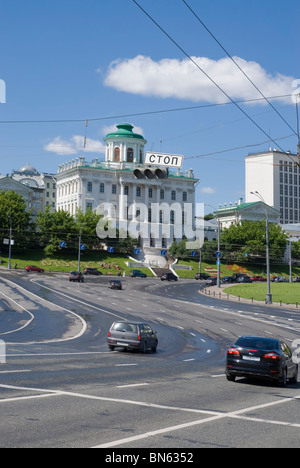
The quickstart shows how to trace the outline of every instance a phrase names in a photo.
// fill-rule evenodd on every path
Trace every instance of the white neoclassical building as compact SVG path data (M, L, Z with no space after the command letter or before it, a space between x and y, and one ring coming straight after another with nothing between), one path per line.
M116 131L107 135L105 139L106 145L105 161L101 162L97 159L88 163L84 157L80 157L59 166L57 181L57 210L65 210L74 216L79 208L84 212L89 209L94 211L104 207L105 216L115 221L117 226L122 229L128 228L129 232L140 240L140 247L145 248L167 249L172 243L174 239L191 238L188 233L194 229L195 206L195 186L198 181L191 170L183 172L179 170L173 171L161 167L144 164L146 139L141 135L134 133L132 125L126 123L118 125Z

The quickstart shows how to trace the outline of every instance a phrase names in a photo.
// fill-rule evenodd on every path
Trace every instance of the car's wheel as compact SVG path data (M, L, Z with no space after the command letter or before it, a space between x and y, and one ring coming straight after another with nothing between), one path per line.
M290 378L290 382L294 384L297 384L298 380L298 366L297 364L294 375L292 378L291 380Z
M226 377L229 382L235 382L236 378L234 375L226 374Z
M282 387L286 387L287 383L287 370L285 367L283 370L282 377L280 381L280 383Z
M141 346L141 351L144 355L145 354L147 349L147 345L146 341L144 341Z
M158 344L157 341L155 344L151 349L153 353L156 353L157 352L157 348Z
M114 351L115 349L115 347L111 345L107 346L109 347L109 350Z

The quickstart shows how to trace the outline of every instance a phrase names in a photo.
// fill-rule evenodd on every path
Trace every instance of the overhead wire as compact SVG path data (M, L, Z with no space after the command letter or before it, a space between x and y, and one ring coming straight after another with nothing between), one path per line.
M214 40L221 48L240 71L259 93L263 98L271 107L277 114L281 119L290 129L297 137L297 133L291 126L287 121L273 105L269 100L254 82L233 57L216 37L203 21L186 1L187 0L182 0L183 2L195 17L197 20L204 28Z
M279 147L279 148L285 154L285 150L279 146L277 142L252 118L238 103L238 102L233 99L202 67L189 55L161 25L135 0L132 0L137 6L164 35L185 55L211 82L225 95L227 99L239 109L259 130L272 142Z
M123 114L110 116L106 116L93 118L69 119L55 119L19 120L0 120L0 124L40 124L63 123L81 123L102 121L118 119L128 117L135 117L159 114L192 110L225 106L234 104L232 102L227 102L229 101L221 103L203 104L194 106L190 106L158 110L141 112L137 113ZM263 98L256 98L244 100L236 101L236 103L241 104L249 104L262 101L265 99ZM268 100L275 99L273 100L283 99L293 96L292 92L291 94L280 95L268 97Z

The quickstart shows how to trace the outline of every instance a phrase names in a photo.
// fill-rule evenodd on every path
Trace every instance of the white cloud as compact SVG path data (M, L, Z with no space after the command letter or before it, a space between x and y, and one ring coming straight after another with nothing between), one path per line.
M163 98L173 98L189 100L195 102L221 103L226 101L224 94L187 58L182 60L174 59L164 59L156 62L149 57L140 55L131 59L118 60L111 63L104 82L106 85L121 91L144 96L153 96ZM261 96L229 58L214 60L204 57L192 57L207 74L232 98L237 100L262 98ZM262 92L268 97L293 93L292 85L294 78L277 73L273 74L268 73L258 62L248 61L238 57L234 57L240 66ZM291 98L286 98L291 102Z
M215 194L216 192L216 190L212 187L202 187L200 190L201 193L206 194Z
M86 140L86 146L84 149L84 136L75 135L68 140L64 140L63 138L59 137L54 138L51 142L44 147L46 151L55 153L59 155L73 155L86 152L97 153L101 154L105 153L105 147L101 141L95 140L88 138Z

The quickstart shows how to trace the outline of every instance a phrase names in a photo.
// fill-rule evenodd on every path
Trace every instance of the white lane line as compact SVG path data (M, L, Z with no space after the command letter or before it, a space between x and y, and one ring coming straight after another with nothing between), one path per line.
M40 344L63 342L74 340L79 338L83 335L84 335L87 329L87 324L85 320L79 315L74 312L67 309L59 306L31 292L11 281L5 278L1 278L1 280L7 283L10 283L14 285L14 287L22 290L31 295L39 300L51 305L51 307L56 307L56 308L67 312L73 316L74 318L74 316L81 322L82 326L82 328L80 332L75 336L68 338L46 340L38 342ZM30 342L28 343L22 343L25 344L29 345L33 344L36 344L36 342ZM20 344L18 343L9 343L12 344Z
M12 302L19 308L26 312L31 318L21 327L17 329L6 332L0 334L1 336L10 334L15 333L29 326L31 322L35 319L34 315L25 308L12 299L8 296L2 292L0 292L0 294L4 296L7 299Z
M9 371L0 371L0 374L11 374L20 373L24 373L33 372L30 370L13 370Z
M129 367L136 366L139 364L116 364L115 367Z
M131 384L119 386L116 386L116 388L131 388L138 387L149 386L149 384L147 383L142 383L138 384Z

